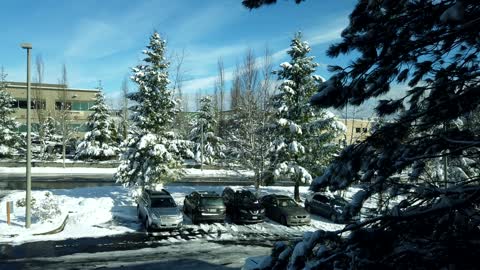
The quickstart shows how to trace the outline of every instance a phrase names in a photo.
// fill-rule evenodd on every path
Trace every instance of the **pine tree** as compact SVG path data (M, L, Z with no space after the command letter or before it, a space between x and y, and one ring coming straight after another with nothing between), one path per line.
M291 62L285 62L281 64L282 69L276 72L282 82L278 89L280 93L273 97L274 101L274 111L272 131L275 139L272 144L273 161L275 169L274 177L286 176L295 183L294 196L296 200L300 201L299 184L309 184L312 179L311 173L319 175L331 160L338 148L332 142L342 127L337 123L332 114L320 110L310 105L310 98L315 92L320 81L320 77L313 74L318 64L313 61L313 57L307 55L310 51L309 43L301 41L301 33L297 33L291 43L290 49L287 53L291 56Z
M43 135L42 145L41 158L45 160L49 160L54 159L56 154L57 154L55 150L55 146L61 144L61 137L58 133L59 123L52 116L47 116L41 125L42 125Z
M200 98L200 110L197 115L189 139L195 143L194 153L196 162L202 162L205 164L211 164L225 157L224 153L225 149L222 138L218 137L215 133L217 130L217 119L212 102L212 98L208 96Z
M21 140L17 132L17 129L19 125L12 116L14 109L12 108L12 104L16 100L4 89L6 88L5 79L7 75L4 73L3 66L0 72L0 158L11 157L21 146Z
M346 147L322 176L315 179L311 186L312 190L345 190L355 184L362 183L365 187L357 192L342 212L346 215L356 215L361 209L366 201L384 193L389 203L379 215L348 226L336 232L317 231L292 247L281 245L274 247L273 255L261 269L301 269L307 266L318 269L478 269L478 251L480 247L479 211L480 201L480 178L478 173L466 178L456 176L449 185L420 181L420 176L426 172L428 163L440 157L446 157L450 160L479 157L480 134L477 127L457 126L455 122L479 109L480 101L478 22L480 15L480 6L476 0L402 1L365 1L361 0L350 15L350 24L342 33L342 41L328 48L327 55L334 57L354 51L359 55L346 67L330 66L333 75L312 99L315 106L341 108L347 104L356 106L370 99L389 93L393 84L399 84L406 89L401 98L381 99L376 108L379 117L390 116L393 120L381 126L363 142ZM340 236L348 232L349 236L345 239Z
M128 95L134 105L130 108L132 112L131 117L133 126L127 138L123 144L125 151L122 156L121 163L115 175L116 181L127 186L137 186L144 187L177 179L181 172L175 169L179 166L178 148L175 141L175 135L172 131L172 122L177 112L174 94L168 87L169 82L168 75L168 63L164 57L166 41L162 39L156 31L150 38L149 46L143 52L146 56L143 63L134 68L132 79L138 86L138 91Z
M85 133L83 140L79 144L75 155L75 159L104 160L113 159L118 155L119 149L117 145L118 139L118 135L113 120L109 115L109 109L105 102L105 98L102 92L101 85L98 89L99 91L95 96L95 104L89 109L93 110L93 113L89 115L87 125L89 131Z

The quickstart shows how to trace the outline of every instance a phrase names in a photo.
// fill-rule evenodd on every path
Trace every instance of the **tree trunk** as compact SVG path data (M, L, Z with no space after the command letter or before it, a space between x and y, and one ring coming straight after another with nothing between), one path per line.
M294 200L297 202L301 202L299 188L299 182L297 181L295 181L294 192Z
M258 192L259 188L261 179L260 174L258 169L255 169L255 189L258 194Z
M63 165L63 168L65 168L65 164L66 148L66 143L63 143L62 148Z

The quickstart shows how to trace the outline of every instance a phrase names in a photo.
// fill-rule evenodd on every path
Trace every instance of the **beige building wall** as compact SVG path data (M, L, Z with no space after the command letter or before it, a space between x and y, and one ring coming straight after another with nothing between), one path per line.
M339 142L340 141L346 140L346 144L349 145L353 143L362 141L366 139L371 133L371 128L373 123L374 122L370 120L358 119L346 119L340 120L339 118L339 121L343 123L347 127L347 131L343 138L339 138Z
M31 83L31 97L32 103L39 100L36 104L32 104L32 129L35 130L35 126L42 120L49 116L58 120L60 111L59 108L60 102L65 99L70 106L69 116L69 124L78 130L77 135L80 136L86 131L86 124L88 117L92 112L88 109L93 105L95 98L95 94L99 91L96 89L77 89L67 88L63 85L57 84L39 84ZM26 131L26 118L27 108L26 103L27 99L26 90L26 83L10 82L6 82L6 91L12 95L16 101L13 105L16 109L14 116L22 126L19 129L20 133Z

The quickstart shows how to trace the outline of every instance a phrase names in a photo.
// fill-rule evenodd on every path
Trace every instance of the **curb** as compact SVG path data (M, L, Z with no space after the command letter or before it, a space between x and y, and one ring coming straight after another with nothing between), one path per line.
M56 234L59 233L63 231L66 225L66 223L69 217L68 213L61 225L57 228L47 232L41 233L32 234L35 236L46 235Z

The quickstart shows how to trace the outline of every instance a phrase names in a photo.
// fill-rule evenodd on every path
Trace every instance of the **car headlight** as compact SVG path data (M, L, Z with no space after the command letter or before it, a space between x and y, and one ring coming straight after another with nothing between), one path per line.
M241 209L240 208L240 212L244 214L248 214L248 211Z

